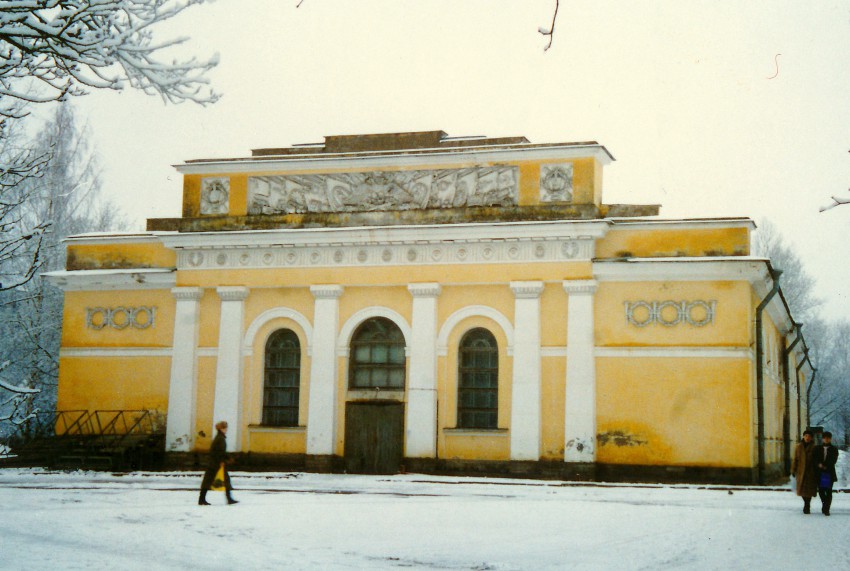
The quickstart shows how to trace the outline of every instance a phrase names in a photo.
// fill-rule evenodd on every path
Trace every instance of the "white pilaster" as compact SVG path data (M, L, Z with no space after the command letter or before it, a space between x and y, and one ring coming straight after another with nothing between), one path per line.
M564 461L569 462L595 462L596 456L596 377L594 351L594 295L597 285L596 280L563 281L563 286L568 295L566 384L565 399L565 442Z
M437 414L437 299L442 289L435 283L417 283L408 285L408 289L413 297L412 320L412 344L409 350L410 360L408 383L406 415L405 457L436 458Z
M309 287L315 299L314 306L314 316L307 428L307 455L332 455L334 451L336 420L336 394L338 370L336 353L339 312L339 298L344 290L341 285L320 285Z
M541 429L541 361L540 328L540 295L544 287L542 282L511 282L510 286L515 296L513 364L510 435L511 444L510 455L512 460L538 460L540 455Z
M203 293L202 288L190 287L172 288L172 293L176 301L169 393L166 433L166 451L191 451L194 444L197 380L196 353L198 341L199 301Z
M235 452L241 450L241 430L242 393L241 389L242 369L241 345L243 334L244 301L248 294L248 289L240 286L228 286L216 288L221 301L218 352L213 413L213 422L216 423L223 420L228 422L228 433L230 449ZM210 434L215 433L214 428Z

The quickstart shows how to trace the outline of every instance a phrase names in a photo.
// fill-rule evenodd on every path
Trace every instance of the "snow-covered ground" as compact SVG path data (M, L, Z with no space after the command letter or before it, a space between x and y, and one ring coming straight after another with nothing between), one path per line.
M137 473L122 475L92 472L50 472L42 470L0 469L0 569L219 569L231 571L257 569L318 570L343 569L440 569L503 570L576 569L850 569L850 493L836 493L831 518L820 515L820 501L813 501L813 515L801 514L802 502L787 487L763 489L674 486L583 485L552 481L453 478L419 475L377 476L233 473L238 505L226 506L223 494L210 492L211 507L196 506L200 473ZM839 488L848 488L850 464L842 453Z

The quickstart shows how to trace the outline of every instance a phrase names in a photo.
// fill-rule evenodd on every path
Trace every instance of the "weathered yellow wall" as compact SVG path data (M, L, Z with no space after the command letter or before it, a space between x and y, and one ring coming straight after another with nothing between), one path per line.
M566 364L563 357L543 357L542 362L541 405L541 458L549 460L564 460L564 444L565 386Z
M341 329L355 313L369 307L378 306L392 310L401 315L409 325L411 324L412 296L405 286L379 288L353 287L345 288L343 294L339 299L339 325Z
M203 292L199 305L200 324L199 327L199 347L218 347L220 329L219 325L220 319L220 298L214 289L206 288Z
M197 217L200 213L200 202L201 176L197 175L183 175L183 204L182 217Z
M245 439L245 449L255 453L282 454L302 454L306 452L306 429L282 429L274 430L267 428L249 427Z
M743 359L709 358L704 359L682 358L597 358L597 417L599 438L598 461L604 463L650 465L679 465L725 467L748 467L752 465L750 455L749 360Z
M561 282L546 284L540 298L540 307L541 347L564 347L566 343L568 308L568 298Z
M229 212L232 216L243 216L247 214L247 197L248 175L244 174L234 174L230 176Z
M307 287L278 287L276 288L257 288L251 289L245 303L244 323L246 331L251 323L267 310L278 308L286 308L294 310L303 315L311 324L313 319L314 298ZM213 296L218 296L213 291Z
M774 323L768 312L763 312L764 346L764 377L763 381L764 393L765 437L765 460L769 463L781 462L783 458L783 423L785 403L785 393L782 374L782 355L783 341L781 333Z
M732 347L748 346L750 342L749 299L749 285L745 282L696 282L665 281L661 282L604 282L599 285L595 300L596 342L598 346L687 346ZM624 302L652 301L668 301L716 301L715 317L712 323L699 327L683 322L673 326L666 326L656 323L641 327L627 323Z
M67 246L66 270L118 269L174 268L176 264L176 255L174 251L167 248L158 242L145 241L141 243L134 243L120 242L105 244L79 244L71 243Z
M726 256L749 255L749 227L725 227L721 228L666 229L662 228L629 229L625 228L612 228L605 237L596 242L596 257L600 259L611 258L636 257L701 256Z
M513 265L503 264L483 264L373 267L365 268L295 268L235 270L181 270L176 274L177 286L193 286L209 288L225 285L242 285L250 287L305 287L315 284L331 284L365 286L397 285L407 287L408 283L427 282L446 283L448 275L452 284L473 284L504 283L506 288L509 281L560 281L566 279L586 279L592 276L592 266L590 262L567 262L563 263L529 263Z
M214 423L213 416L216 367L216 357L199 357L198 361L196 405L196 450L208 450L214 435L213 430Z
M131 291L66 291L63 310L62 347L171 347L173 342L174 300L169 290L141 290ZM115 308L120 306L128 307L151 306L157 307L154 324L146 329L139 329L131 326L120 330L108 326L98 330L86 328L86 308L102 307L107 308Z
M156 410L165 414L167 408L171 358L167 357L60 357L57 410Z

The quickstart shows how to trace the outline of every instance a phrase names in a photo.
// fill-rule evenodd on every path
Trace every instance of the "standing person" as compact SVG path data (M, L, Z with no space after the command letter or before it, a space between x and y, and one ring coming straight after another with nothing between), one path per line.
M803 498L804 503L803 514L809 514L811 498L816 495L818 487L815 471L815 466L813 458L814 448L812 432L808 429L804 431L802 441L796 446L794 457L792 461L791 471L796 480L796 493Z
M210 449L209 464L202 481L198 503L200 505L211 505L206 500L206 493L211 487L218 471L222 468L224 475L224 484L226 493L227 503L231 505L239 502L231 496L232 488L229 475L227 470L228 458L226 452L226 435L228 424L226 421L220 421L215 426L217 432L212 442Z
M815 448L813 456L816 467L816 471L818 486L818 494L822 503L822 513L827 516L830 516L830 508L832 500L833 484L837 481L837 477L835 468L838 458L838 449L831 443L832 433L827 431L823 433L822 438L823 444Z

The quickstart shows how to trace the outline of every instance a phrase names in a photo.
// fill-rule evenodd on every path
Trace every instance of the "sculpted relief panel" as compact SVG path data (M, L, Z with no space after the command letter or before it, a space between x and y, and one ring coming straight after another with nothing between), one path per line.
M511 166L496 166L458 169L345 173L302 175L278 175L248 177L248 214L287 214L291 213L380 211L477 206L512 206L518 204L518 168Z
M229 178L223 177L212 177L210 178L203 178L201 182L201 196L200 213L203 215L218 215L227 214L229 209L229 201L230 183Z
M541 165L540 170L540 201L545 203L548 202L567 202L572 201L573 181L573 167L572 163L565 163L561 164L553 164Z

